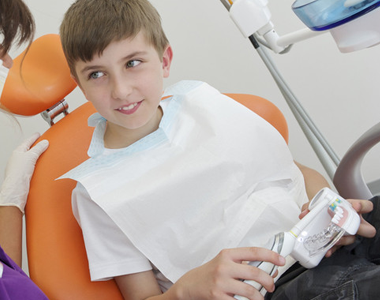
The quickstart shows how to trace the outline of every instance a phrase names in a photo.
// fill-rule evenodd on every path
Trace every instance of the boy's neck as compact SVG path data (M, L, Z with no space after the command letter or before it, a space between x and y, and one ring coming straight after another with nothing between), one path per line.
M129 129L107 122L107 127L104 136L104 144L105 148L114 149L126 148L144 137L152 133L158 129L161 120L163 115L162 109L160 106L157 108L157 112L154 119L143 127L136 129Z

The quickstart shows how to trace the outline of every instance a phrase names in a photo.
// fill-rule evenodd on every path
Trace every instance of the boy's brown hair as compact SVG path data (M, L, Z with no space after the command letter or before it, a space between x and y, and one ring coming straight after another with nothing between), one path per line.
M78 60L85 61L90 61L95 55L101 55L104 50L111 42L134 37L142 30L148 43L152 45L161 58L165 49L169 43L162 28L160 16L154 7L146 0L77 0L67 11L60 28L60 33L63 49L72 75L76 77L75 64Z

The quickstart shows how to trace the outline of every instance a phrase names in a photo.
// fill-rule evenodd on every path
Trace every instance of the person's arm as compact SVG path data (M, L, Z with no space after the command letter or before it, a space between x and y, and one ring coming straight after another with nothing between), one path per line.
M258 281L261 284L271 293L274 289L274 279L262 270L244 263L246 261L268 261L280 266L285 265L285 259L278 254L269 250L262 248L247 247L245 248L239 248L222 250L214 259L207 263L190 271L180 278L169 290L162 294L161 293L152 271L122 276L115 278L117 284L124 298L130 300L173 300L175 299L188 300L194 299L199 300L215 300L232 299L233 295L237 294L252 299L264 299L257 289L248 284L243 282L241 279Z
M315 170L305 166L297 162L295 162L295 163L301 171L303 175L306 189L307 195L310 201L318 192L318 191L325 187L330 187L329 183L328 182L320 173Z
M36 162L40 155L48 148L48 141L41 141L32 148L30 148L38 138L40 134L35 134L28 139L13 151L12 155L7 164L4 181L1 187L0 194L0 245L9 256L21 267L22 243L22 219L29 189L30 180L33 174Z
M4 250L17 265L21 266L22 256L22 219L23 215L19 208L12 206L0 206L0 244Z

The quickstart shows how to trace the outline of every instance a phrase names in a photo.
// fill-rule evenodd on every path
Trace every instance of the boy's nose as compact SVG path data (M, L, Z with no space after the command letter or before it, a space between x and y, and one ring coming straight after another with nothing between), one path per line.
M131 84L126 80L124 80L121 78L117 78L113 80L112 89L112 96L114 99L125 100L131 94L132 90L133 89Z

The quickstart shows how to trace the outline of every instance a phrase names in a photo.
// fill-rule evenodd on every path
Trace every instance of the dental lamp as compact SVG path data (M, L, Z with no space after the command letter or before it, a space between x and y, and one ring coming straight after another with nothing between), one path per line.
M297 0L293 3L292 8L294 12L307 27L298 31L280 37L274 29L274 25L271 21L271 14L267 6L269 0L220 0L229 11L231 17L243 35L247 38L256 33L260 36L263 37L270 49L277 53L281 53L289 46L295 43L318 35L323 33L330 32L336 43L340 51L343 53L359 50L376 45L380 43L380 8L380 0Z
M282 36L278 35L271 20L271 13L267 6L269 0L220 0L229 12L231 18L244 36L249 39L270 72L302 130L330 178L334 183L340 193L345 197L369 198L372 194L365 185L363 193L351 195L344 195L339 187L335 183L334 176L341 161L315 125L279 72L268 53L267 49L280 54L288 52L293 44L329 32L332 36L339 49L343 53L355 51L374 46L380 43L380 0L296 0L292 6L293 11L307 27ZM372 132L372 144L380 140L380 131L374 135ZM362 150L350 149L355 154L368 152ZM360 175L357 185L362 185L364 181ZM357 155L356 159L361 162L362 158ZM357 165L349 168L358 169Z

